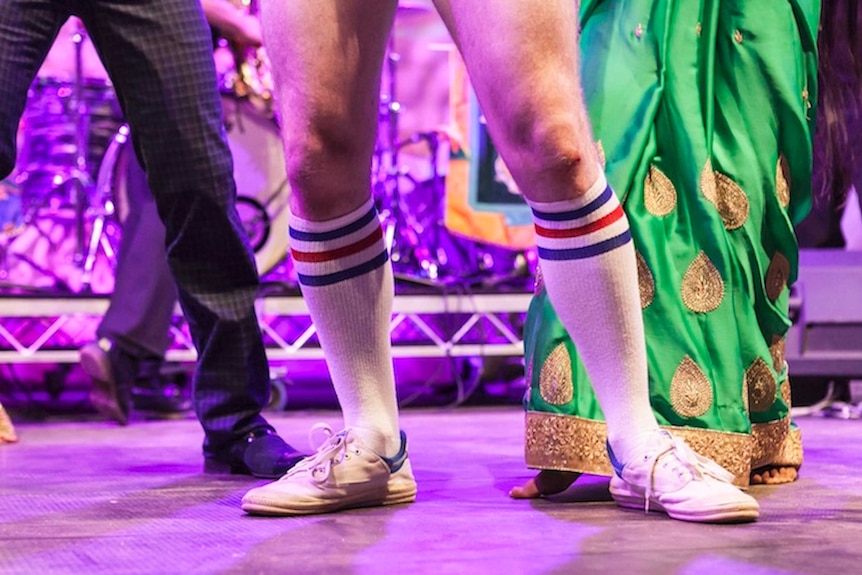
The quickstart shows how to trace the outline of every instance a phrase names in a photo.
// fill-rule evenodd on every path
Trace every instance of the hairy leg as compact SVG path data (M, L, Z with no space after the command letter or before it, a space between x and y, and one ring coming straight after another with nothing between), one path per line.
M395 455L401 445L389 330L394 294L394 280L380 224L371 196L370 169L376 134L382 64L397 4L396 0L327 0L276 2L263 3L262 19L266 43L272 57L289 181L291 185L291 252L305 300L322 346L347 427L353 429L370 448L383 455Z

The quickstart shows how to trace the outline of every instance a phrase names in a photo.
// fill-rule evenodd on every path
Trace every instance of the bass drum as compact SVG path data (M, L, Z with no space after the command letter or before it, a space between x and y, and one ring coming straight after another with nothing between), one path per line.
M286 259L288 246L288 208L289 186L287 181L283 151L276 122L249 105L225 95L223 101L227 138L233 157L235 179L237 187L237 210L254 251L259 273L263 276L274 270L278 264ZM128 211L126 188L126 165L129 156L133 151L127 126L122 126L108 148L99 171L97 187L102 197L112 198L117 219L122 223Z

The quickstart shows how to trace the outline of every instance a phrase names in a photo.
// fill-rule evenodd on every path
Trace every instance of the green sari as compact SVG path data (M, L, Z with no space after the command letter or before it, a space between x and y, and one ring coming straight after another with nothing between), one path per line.
M627 211L637 252L639 283L647 342L651 402L659 423L685 438L692 447L734 473L736 485L747 486L751 470L768 465L801 466L801 434L791 425L789 387L782 346L790 322L788 314L789 285L796 279L798 254L793 227L809 210L816 72L816 35L820 0L595 0L581 4L581 39L584 94L609 180ZM539 275L524 334L528 382L525 453L528 467L610 475L604 418L575 347L551 307Z

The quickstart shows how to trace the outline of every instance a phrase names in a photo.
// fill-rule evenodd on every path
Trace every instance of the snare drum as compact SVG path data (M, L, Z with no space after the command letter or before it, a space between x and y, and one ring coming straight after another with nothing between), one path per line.
M250 105L227 95L223 100L228 143L233 156L234 176L237 187L237 209L254 251L260 275L265 275L286 258L288 245L288 208L289 186L287 182L283 150L275 122ZM99 173L97 186L100 196L112 197L121 222L128 208L126 198L126 170L127 154L134 153L128 137L128 128L124 125L116 134L106 153Z

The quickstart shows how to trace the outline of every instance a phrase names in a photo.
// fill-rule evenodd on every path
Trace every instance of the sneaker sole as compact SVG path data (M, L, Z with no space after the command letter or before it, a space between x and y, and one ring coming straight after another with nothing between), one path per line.
M389 486L388 492L382 497L374 497L372 493L361 493L345 498L322 501L294 502L290 505L279 505L269 501L243 501L242 508L245 512L254 515L279 516L309 515L327 513L342 510L403 504L411 503L415 501L417 490L415 482L398 486Z
M117 391L109 361L103 354L94 352L85 347L79 351L81 367L84 371L93 381L93 388L90 393L90 399L91 403L98 413L104 417L123 425L128 424L128 418L123 412L120 406Z
M698 512L681 512L666 508L656 501L650 501L649 509L666 513L671 518L684 521L706 523L739 523L755 521L759 516L759 506L755 504L731 503ZM611 494L617 504L622 507L627 508L643 510L646 504L646 497L633 492L616 489L611 489Z

